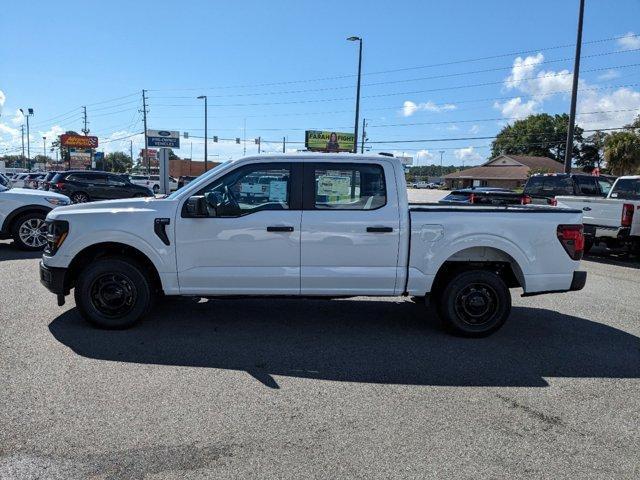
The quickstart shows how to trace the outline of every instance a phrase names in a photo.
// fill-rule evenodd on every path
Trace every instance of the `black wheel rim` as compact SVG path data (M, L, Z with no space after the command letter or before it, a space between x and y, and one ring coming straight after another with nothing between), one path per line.
M85 203L89 200L88 199L85 194L75 194L74 193L73 198L74 203Z
M455 299L455 310L459 319L469 326L478 327L491 323L499 309L499 301L497 293L493 287L485 283L472 283L460 290Z
M98 277L92 282L90 290L91 300L95 309L105 316L111 318L120 318L131 312L135 305L137 297L137 291L133 282L125 275L118 273L108 273Z

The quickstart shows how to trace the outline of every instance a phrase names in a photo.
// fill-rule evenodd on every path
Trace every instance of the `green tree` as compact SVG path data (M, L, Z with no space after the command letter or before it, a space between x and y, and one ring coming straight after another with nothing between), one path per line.
M568 125L569 118L567 114L552 115L544 113L531 115L524 119L515 121L513 124L505 126L498 134L496 138L492 143L492 158L502 154L517 154L549 157L560 161L564 160ZM580 153L577 143L582 142L584 130L576 125L574 136L573 158L578 158Z
M124 173L130 170L133 165L133 161L130 156L122 152L111 152L105 156L105 163L107 170L119 173Z
M632 174L640 171L640 135L630 131L618 131L609 135L605 142L605 158L609 168L613 174L618 175Z
M608 135L605 133L597 130L595 133L585 139L583 143L581 144L579 157L576 161L576 165L581 168L586 172L591 172L595 168L601 168L602 162L604 158L604 152L605 142Z
M635 130L640 130L640 113L631 123L625 126L626 129Z

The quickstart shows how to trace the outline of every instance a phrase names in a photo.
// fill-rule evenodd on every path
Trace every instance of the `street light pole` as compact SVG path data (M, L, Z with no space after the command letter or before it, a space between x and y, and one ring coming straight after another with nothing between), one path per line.
M46 136L44 136L42 137L43 141L43 154L46 159Z
M354 135L354 146L353 153L357 153L358 149L358 132L360 101L361 79L362 54L363 44L362 37L353 36L346 39L349 41L359 41L358 71L357 81L356 102L355 112Z
M585 0L580 0L579 14L577 36L574 65L572 91L569 121L565 154L565 163L564 167L565 173L570 173L572 161L573 145L575 122L577 96L581 49L583 24L584 8Z
M440 152L439 150L440 156L440 176L442 179L443 175L443 154L446 152L442 150Z
M24 110L20 108L20 112L22 113L23 117L26 117L27 131L27 167L30 171L30 136L29 117L33 115L34 113L33 108L29 108L27 109L27 113L25 114Z
M202 95L197 97L197 99L204 99L204 168L205 172L207 171L208 151L208 125L207 127L208 120L207 95Z

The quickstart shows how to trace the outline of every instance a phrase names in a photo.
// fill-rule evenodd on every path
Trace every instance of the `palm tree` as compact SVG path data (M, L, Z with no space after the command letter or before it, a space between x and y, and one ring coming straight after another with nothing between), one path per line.
M612 173L618 175L633 174L640 170L640 135L634 133L629 131L620 131L611 134L605 141L605 157L608 166Z

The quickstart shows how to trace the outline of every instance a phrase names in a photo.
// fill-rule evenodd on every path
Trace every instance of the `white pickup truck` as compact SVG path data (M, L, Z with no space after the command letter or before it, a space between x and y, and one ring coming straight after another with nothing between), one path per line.
M577 209L583 211L583 221L585 229L585 252L588 252L593 245L603 243L611 248L628 247L633 251L640 253L640 176L622 176L616 180L605 198L577 196L556 196L558 206Z
M60 306L73 288L77 308L88 321L102 328L130 327L150 310L155 294L207 297L226 296L308 296L321 297L429 295L446 326L458 335L484 336L500 328L511 312L510 288L521 287L526 295L580 290L586 282L586 272L578 270L584 242L581 211L542 206L481 207L477 206L409 205L403 167L399 160L390 157L343 154L260 155L224 163L165 198L104 201L59 208L47 215L49 243L40 266L40 281L57 296ZM242 193L254 178L269 178L268 195L248 201Z

